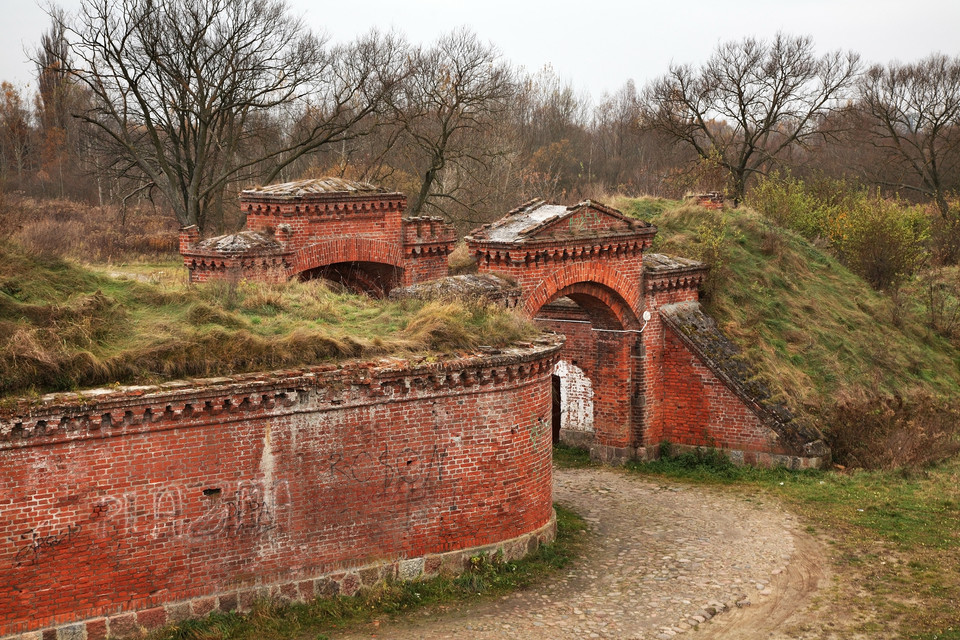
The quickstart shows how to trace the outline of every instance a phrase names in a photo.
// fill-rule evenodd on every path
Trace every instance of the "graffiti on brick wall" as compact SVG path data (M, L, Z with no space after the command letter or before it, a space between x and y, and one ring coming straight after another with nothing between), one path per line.
M267 488L263 482L243 481L232 487L201 488L195 484L165 484L148 490L96 497L91 500L89 514L66 526L58 525L62 518L43 522L8 537L6 541L14 547L13 562L16 567L34 566L51 556L60 548L81 537L91 537L98 539L139 537L143 539L180 538L190 539L263 535L287 525L289 520L290 493L287 481L278 481Z
M270 485L257 481L242 481L233 487L214 487L200 488L194 484L165 484L148 492L132 493L102 497L93 504L93 518L101 535L123 534L145 535L153 539L166 538L234 537L253 534L262 535L283 526L289 517L290 493L287 481L281 480Z
M576 215L570 217L568 221L568 226L570 233L577 235L593 230L601 221L601 217L600 213L592 209L587 208Z
M44 535L40 532L45 528L31 529L9 539L16 544L22 544L18 549L14 557L14 562L17 567L38 564L43 554L51 552L62 544L66 543L82 531L82 525L78 523L69 525L64 529Z

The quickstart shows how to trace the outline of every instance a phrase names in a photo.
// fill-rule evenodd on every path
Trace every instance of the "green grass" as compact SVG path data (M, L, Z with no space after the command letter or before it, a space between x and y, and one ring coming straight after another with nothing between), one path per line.
M583 468L602 467L601 463L590 459L589 450L578 448L566 445L562 443L556 443L553 447L553 460L556 465L562 468Z
M481 345L499 347L538 335L533 324L517 315L487 305L452 302L384 301L332 291L320 281L271 285L242 281L188 285L176 265L128 265L92 270L60 259L31 256L8 245L0 247L0 395L72 390L113 383L147 383L173 378L231 374L390 354L429 356L467 352ZM123 277L111 277L113 270L123 271Z
M713 212L695 206L666 206L644 217L660 229L653 250L703 259L711 264L705 307L729 337L743 348L746 359L754 364L777 398L801 414L815 418L838 398L859 396L866 390L877 393L908 395L918 391L946 397L960 393L960 353L948 340L931 332L913 304L897 303L873 289L833 258L795 233L775 226L750 209ZM647 200L620 202L624 212L652 211Z
M859 471L848 473L815 470L799 471L734 466L724 455L705 449L642 463L632 463L626 468L639 475L667 478L734 491L758 502L769 500L782 504L802 517L808 532L813 534L825 545L835 576L835 584L822 586L829 591L826 603L819 603L815 618L833 625L834 638L883 629L899 637L925 639L960 637L960 485L960 459L912 474L900 471ZM578 466L584 454L565 452L555 458L558 464Z
M434 612L457 607L474 600L501 595L541 583L581 555L587 537L585 521L574 512L557 505L557 538L553 544L543 546L527 557L515 562L491 561L478 558L473 562L471 570L458 577L438 577L412 582L386 582L353 596L317 600L307 603L259 602L250 613L216 613L204 619L187 621L169 626L151 635L151 640L276 640L294 638L322 639L333 630L424 610Z

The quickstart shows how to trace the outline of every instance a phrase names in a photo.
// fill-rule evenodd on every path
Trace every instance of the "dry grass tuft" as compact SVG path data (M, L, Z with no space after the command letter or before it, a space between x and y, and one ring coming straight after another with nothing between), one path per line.
M478 271L478 266L474 258L470 253L469 248L464 241L460 241L448 257L448 261L449 271L451 275L456 275L474 273Z

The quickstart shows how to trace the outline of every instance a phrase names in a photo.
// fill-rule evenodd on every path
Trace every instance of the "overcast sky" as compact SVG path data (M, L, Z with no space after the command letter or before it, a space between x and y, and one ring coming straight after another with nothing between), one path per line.
M960 0L733 0L722 2L700 0L615 2L611 0L545 1L505 0L467 1L459 0L379 0L326 2L315 0L288 0L292 10L317 30L325 30L334 40L347 40L374 27L399 30L414 42L428 42L456 26L467 25L500 48L506 59L533 72L549 64L565 80L596 98L620 88L626 80L633 78L639 86L666 71L671 61L697 63L705 60L718 42L752 35L767 38L779 31L812 36L820 53L839 48L856 50L868 61L915 60L937 50L950 55L960 55ZM33 48L48 25L48 18L35 0L0 0L0 79L32 86L33 71L23 50ZM83 0L60 0L60 4L69 11L75 10Z

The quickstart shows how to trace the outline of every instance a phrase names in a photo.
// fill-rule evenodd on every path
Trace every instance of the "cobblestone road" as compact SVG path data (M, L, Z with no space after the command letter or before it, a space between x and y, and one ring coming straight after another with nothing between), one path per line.
M797 532L797 520L777 505L749 496L644 479L611 469L555 470L555 500L574 509L588 520L594 535L583 558L552 582L537 589L478 604L438 616L418 615L377 627L369 626L333 637L345 639L386 638L402 640L452 638L476 640L507 638L538 639L573 638L649 639L692 635L700 639L716 634L724 637L768 637L773 627L791 615L816 588L819 576L796 577L800 556L818 555L814 545ZM724 618L737 622L734 636ZM687 633L699 626L697 634Z

